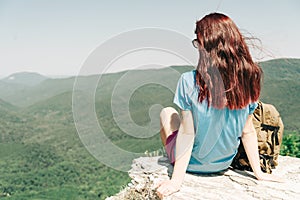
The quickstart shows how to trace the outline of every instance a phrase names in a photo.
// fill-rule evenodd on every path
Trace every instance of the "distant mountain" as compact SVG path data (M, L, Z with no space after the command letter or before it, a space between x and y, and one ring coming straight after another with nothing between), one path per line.
M275 59L260 63L261 66L264 72L264 81L261 98L264 102L272 104L277 108L281 115L286 128L290 130L300 130L299 118L300 106L299 102L300 96L300 59Z
M22 111L28 115L44 116L49 115L55 114L66 115L70 115L72 112L72 93L73 92L69 91L68 92L60 93L60 94L49 98L45 100L42 100L22 110Z
M18 117L16 112L18 108L7 102L1 99L0 100L0 130L0 134L2 134L1 131L2 127L3 129L4 124L7 124L7 122L18 121L19 121L19 115ZM18 120L16 120L17 118Z
M264 72L264 78L267 80L295 80L299 77L300 71L300 59L272 59L274 60L265 61L260 63L261 66Z
M38 84L30 86L26 86L18 84L0 81L0 98L4 99L5 101L9 102L14 105L21 107L26 107L43 100L45 100L59 94L64 92L71 91L73 87L74 82L75 78L66 78L62 79L46 79Z
M0 100L0 109L5 110L13 111L17 110L17 107L1 99Z
M28 86L33 86L38 84L47 79L49 78L47 77L37 73L29 72L18 72L20 73L15 73L5 78L1 79L1 81L7 83L18 84Z
M287 128L294 130L300 129L300 125L296 119L300 110L300 105L297 100L300 99L300 59L275 59L269 61L261 62L260 64L264 72L264 83L261 98L264 102L274 104L282 116ZM59 95L65 93L72 93L75 77L55 79L47 79L43 76L38 74L31 74L21 73L7 77L4 81L0 79L0 98L13 105L20 107L30 107L31 110L37 105L36 112L49 103L48 107L55 108L56 102L52 97L63 99L65 95ZM159 79L171 81L175 88L178 77L173 77L168 73L167 69L157 69L155 70L139 70L129 71L102 75L96 95L96 101L110 101L111 92L122 76L130 74L129 80L133 83L140 80L149 79L149 75L154 73ZM151 100L160 101L163 95L167 102L172 102L172 94L168 94L163 90L158 96L154 86L147 93L143 94L144 98L139 103L140 105L152 103L156 104ZM17 83L17 77L24 81L31 76L36 80L36 85L30 86L23 86ZM84 83L88 88L94 80L100 78L96 75L90 76L77 77ZM193 69L193 66L173 66L171 67L181 73ZM130 87L130 83L121 86L125 88L121 92L125 94ZM137 104L133 104L132 108L138 109L141 112ZM110 104L104 106L100 109L109 109ZM69 105L70 97L67 95L66 103ZM11 77L15 77L15 81L7 81ZM43 81L38 84L38 79ZM61 102L57 109L61 107ZM140 118L137 120L145 121ZM22 79L22 74L25 76Z

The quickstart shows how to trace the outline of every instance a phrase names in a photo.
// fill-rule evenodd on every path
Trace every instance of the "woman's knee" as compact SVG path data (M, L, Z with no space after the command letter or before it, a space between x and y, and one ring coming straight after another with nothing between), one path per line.
M160 113L160 119L164 119L169 118L174 114L178 114L178 112L172 107L166 107L162 109Z
M172 131L177 130L178 130L180 123L180 118L178 112L172 107L165 107L167 108L163 108L160 114L160 119L162 127L167 127L171 129Z

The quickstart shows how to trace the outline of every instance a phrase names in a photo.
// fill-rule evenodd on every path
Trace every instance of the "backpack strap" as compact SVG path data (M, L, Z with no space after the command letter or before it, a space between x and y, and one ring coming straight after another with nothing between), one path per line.
M272 137L272 139L276 145L279 145L279 139L278 132L280 128L279 126L275 126L264 124L262 122L261 126L263 129L264 130L269 130L273 132Z
M260 114L261 118L261 123L264 124L265 122L264 108L264 104L260 101L258 102L258 106L260 106L260 112L261 110Z

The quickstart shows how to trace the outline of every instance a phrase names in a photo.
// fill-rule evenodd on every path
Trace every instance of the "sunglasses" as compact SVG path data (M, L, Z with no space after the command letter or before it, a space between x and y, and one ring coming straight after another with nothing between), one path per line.
M195 40L192 40L192 43L195 48L198 48L199 47L199 43L197 39L193 39Z

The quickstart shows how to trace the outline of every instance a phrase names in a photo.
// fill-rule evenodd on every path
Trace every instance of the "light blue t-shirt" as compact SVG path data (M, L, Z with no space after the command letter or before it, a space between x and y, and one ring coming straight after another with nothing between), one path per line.
M183 110L191 110L193 116L195 131L195 136L193 148L187 171L191 172L202 173L216 172L224 170L228 168L237 152L243 128L245 124L249 114L252 114L257 106L257 103L252 103L243 109L231 110L227 108L221 109L216 109L211 106L207 107L207 102L205 99L201 104L198 100L198 94L199 88L195 81L196 71L194 70L182 74L178 82L178 83L174 98L174 103L179 106Z

